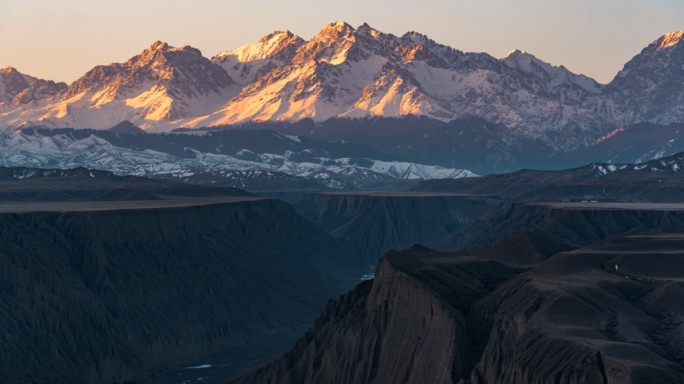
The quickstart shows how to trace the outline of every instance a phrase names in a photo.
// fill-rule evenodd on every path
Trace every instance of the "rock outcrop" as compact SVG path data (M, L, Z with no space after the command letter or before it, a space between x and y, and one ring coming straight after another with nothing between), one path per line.
M12 67L8 66L0 70L0 103L5 102L12 101L14 97L20 93L30 85L36 78L23 74Z
M681 284L684 271L684 235L680 232L656 230L634 232L588 247L579 249L529 232L493 247L465 253L440 253L417 245L408 251L387 253L379 262L375 280L366 282L329 304L307 333L287 352L265 367L228 379L229 383L251 384L262 383L334 384L385 383L523 384L527 383L596 384L631 384L674 383L684 381L684 291Z
M43 80L39 79L34 81L26 88L19 93L12 99L12 103L16 105L34 103L44 99L50 101L54 100L55 96L68 87L67 84L62 82L56 83L51 80Z

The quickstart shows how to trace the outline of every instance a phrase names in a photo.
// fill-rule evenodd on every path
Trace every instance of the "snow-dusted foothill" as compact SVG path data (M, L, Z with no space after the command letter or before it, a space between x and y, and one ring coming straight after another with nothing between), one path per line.
M478 176L467 170L406 162L381 160L365 157L376 153L369 149L342 143L330 143L308 139L304 141L295 136L283 135L268 131L240 132L235 131L217 132L205 132L201 135L191 134L120 134L112 132L92 130L71 130L25 129L0 133L0 166L67 169L81 167L111 171L117 174L169 178L183 180L200 173L211 172L222 177L243 180L253 176L266 177L285 175L315 180L321 185L330 188L346 188L364 180L457 178ZM238 148L241 144L252 148ZM342 154L347 156L333 157Z

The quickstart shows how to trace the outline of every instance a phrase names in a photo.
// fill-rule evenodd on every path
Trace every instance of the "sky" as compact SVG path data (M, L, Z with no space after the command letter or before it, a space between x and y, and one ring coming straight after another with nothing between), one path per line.
M466 52L486 52L497 58L505 57L512 49L524 50L553 65L563 65L572 71L590 76L602 83L608 83L626 63L651 42L667 32L684 29L684 0L355 0L320 1L308 0L116 0L0 0L0 67L13 66L21 72L35 77L70 83L97 65L125 61L160 40L175 46L192 45L207 57L251 43L276 30L288 30L306 39L311 38L329 22L343 20L355 27L367 22L371 27L386 33L401 35L409 31L417 31L438 42Z

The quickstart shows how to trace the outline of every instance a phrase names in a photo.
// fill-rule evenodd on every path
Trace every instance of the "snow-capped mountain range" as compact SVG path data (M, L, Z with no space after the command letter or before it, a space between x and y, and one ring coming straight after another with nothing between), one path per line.
M541 140L562 151L580 147L621 125L646 121L662 124L684 121L684 31L669 33L656 40L631 60L610 84L602 85L592 79L549 64L524 51L515 50L501 60L484 53L466 53L440 44L414 31L399 37L378 31L365 24L355 28L343 22L329 24L308 42L290 32L275 32L252 44L208 58L190 46L175 48L159 41L125 63L98 66L70 85L34 79L8 67L0 75L0 128L34 126L106 129L126 119L151 132L162 132L181 127L201 127L259 121L277 121L310 118L321 121L334 117L354 117L423 115L444 121L475 115L496 124L503 124L515 133Z
M334 188L346 188L358 186L370 180L405 179L457 178L477 176L470 171L382 159L373 159L366 156L383 155L363 146L343 143L333 143L279 134L271 131L242 132L238 131L210 132L199 132L195 134L119 134L107 131L62 129L49 130L25 129L0 133L0 166L9 167L49 168L68 169L79 167L111 171L116 174L173 179L187 181L198 173L207 176L231 178L254 175L246 172L266 172L266 176L283 175L315 180L323 187Z

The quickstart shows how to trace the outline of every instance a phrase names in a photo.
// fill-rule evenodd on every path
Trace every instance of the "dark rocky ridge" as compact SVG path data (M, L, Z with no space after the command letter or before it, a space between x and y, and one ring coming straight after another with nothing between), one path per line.
M45 80L39 79L34 81L26 88L19 93L12 99L12 103L16 105L34 103L45 99L52 100L62 91L67 88L67 84L62 82L56 83L51 80Z
M395 192L362 192L358 193L308 193L294 205L301 215L317 224L340 241L369 264L373 266L383 254L391 249L405 249L414 244L431 242L454 231L474 218L478 217L500 204L502 200L489 196L409 193Z
M417 245L408 251L387 253L379 262L375 280L362 283L350 292L329 304L307 333L283 356L260 369L229 379L228 383L299 383L445 383L498 384L549 383L628 384L676 383L684 381L684 260L684 234L661 230L637 231L580 250L533 233L524 233L497 246L466 253L440 253ZM538 265L530 269L519 267L531 263Z
M386 156L405 161L467 169L479 174L511 172L523 169L563 169L580 166L593 162L620 164L635 164L673 155L684 150L684 125L680 123L661 125L646 122L621 126L607 127L606 134L593 137L584 145L576 149L564 152L550 146L541 140L524 137L516 137L512 131L501 124L495 124L478 117L470 116L444 123L424 116L408 116L401 118L380 117L357 119L333 118L320 123L305 119L295 122L261 122L239 125L240 129L268 129L293 135L308 136L317 139L336 141L344 140L363 144L380 151ZM236 129L232 125L224 129Z
M152 376L210 354L217 348L238 345L265 335L283 331L314 318L327 299L353 284L351 278L360 275L357 262L342 250L335 240L311 223L303 219L288 205L277 200L246 198L250 201L171 208L111 210L107 211L0 214L0 313L3 320L0 324L0 370L6 383L110 383L115 382L144 383Z
M508 203L501 208L490 212L467 226L457 230L432 244L435 248L447 251L475 249L500 242L522 231L538 231L545 235L564 239L578 245L587 245L638 228L650 229L660 227L684 230L684 205L680 204L663 205L642 203L588 203Z
M0 202L37 202L41 201L68 202L103 201L135 201L156 200L172 198L191 198L224 197L230 196L241 197L255 196L240 189L225 187L219 188L210 186L192 185L155 180L133 176L119 176L107 171L91 170L84 168L79 168L63 170L59 169L42 169L19 167L0 167Z
M574 168L561 170L538 170L524 169L514 172L502 174L492 174L481 177L454 179L436 179L422 181L408 190L418 192L476 194L498 195L508 199L522 199L531 200L546 193L548 198L554 195L559 199L566 197L562 189L576 187L580 189L587 187L610 188L613 193L603 198L616 200L629 197L645 199L649 197L653 200L665 202L681 201L678 195L684 192L684 173L680 172L684 167L684 151L667 157L651 160L643 163L627 164L594 163ZM661 190L663 186L671 187L669 191Z
M129 121L125 120L114 126L106 130L112 132L119 134L128 134L145 133L145 131Z
M18 94L28 87L35 78L33 78L22 74L12 67L8 66L0 70L0 83L2 83L4 92L0 96L0 102L10 101Z

